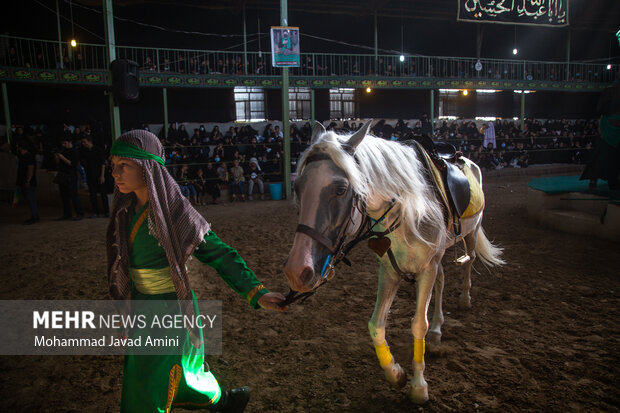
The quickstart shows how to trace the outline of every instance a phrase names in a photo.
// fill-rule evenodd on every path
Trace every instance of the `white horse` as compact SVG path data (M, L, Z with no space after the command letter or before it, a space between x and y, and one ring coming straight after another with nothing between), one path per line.
M310 146L302 155L298 163L298 175L294 186L299 212L299 224L291 251L284 265L284 271L290 285L293 297L297 293L309 293L334 275L333 267L348 251L347 245L360 236L363 224L375 222L374 230L378 232L394 230L385 236L391 243L391 254L396 263L392 263L388 253L379 258L379 281L375 308L368 325L378 359L388 381L395 387L403 387L407 380L406 372L394 359L387 345L385 330L387 314L405 272L414 276L417 287L417 298L415 314L412 320L412 331L414 338L413 375L409 396L414 403L423 403L428 400L428 386L423 376L424 368L425 337L429 332L429 339L434 345L440 343L443 322L442 295L444 276L441 261L447 247L464 240L470 260L464 264L465 272L459 303L460 307L470 308L471 265L477 255L486 265L502 265L501 249L491 244L481 228L482 210L467 218L461 219L461 232L456 241L452 222L446 223L440 195L428 180L418 151L408 146L367 135L371 121L352 135L341 135L326 131L318 121L314 128ZM427 313L433 286L436 294L434 314L429 331ZM463 159L472 169L479 185L482 185L480 169L468 159ZM365 220L364 212L373 220Z

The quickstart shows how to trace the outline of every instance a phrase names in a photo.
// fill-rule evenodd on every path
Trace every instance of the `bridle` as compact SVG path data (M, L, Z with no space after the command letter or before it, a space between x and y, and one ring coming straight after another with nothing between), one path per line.
M373 231L374 227L383 220L395 205L394 198L387 209L378 220L372 220L367 213L366 204L356 192L353 192L350 215L342 225L337 238L333 241L313 228L303 224L297 226L296 231L306 234L330 251L323 265L319 284L310 291L302 293L290 289L285 296L285 301L279 304L282 307L293 303L298 300L302 302L315 293L317 289L333 278L335 274L335 268L340 262L344 262L346 265L351 266L351 262L346 256L358 243L364 240L377 235L384 236L393 231L399 226L399 223L393 224L388 230L381 233L377 233ZM348 228L353 222L356 211L360 212L362 216L362 221L352 241L346 242Z

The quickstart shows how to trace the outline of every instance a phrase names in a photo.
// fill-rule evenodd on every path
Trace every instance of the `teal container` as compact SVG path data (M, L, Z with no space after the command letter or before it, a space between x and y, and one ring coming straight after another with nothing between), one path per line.
M282 198L283 188L283 184L281 183L272 183L270 184L269 185L270 195L272 200L281 200Z

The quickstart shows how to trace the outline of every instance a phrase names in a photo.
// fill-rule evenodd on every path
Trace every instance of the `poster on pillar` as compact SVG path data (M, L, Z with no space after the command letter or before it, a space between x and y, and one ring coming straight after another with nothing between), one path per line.
M273 67L300 67L299 27L277 26L271 26L271 37L272 63Z
M457 20L470 22L528 25L560 27L569 26L568 15L568 6L569 0L459 0L458 5Z

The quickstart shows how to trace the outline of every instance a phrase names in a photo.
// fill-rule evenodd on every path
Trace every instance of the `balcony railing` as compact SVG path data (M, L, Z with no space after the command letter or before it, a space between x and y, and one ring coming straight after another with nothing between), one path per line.
M301 53L301 67L288 69L291 76L331 77L428 78L445 78L487 80L536 81L557 81L610 83L617 78L619 66L603 64L491 59L478 59L454 57L404 56L402 62L399 55L379 55L355 54ZM133 60L139 64L142 73L172 73L202 75L220 74L224 75L279 76L281 71L271 65L271 52L247 52L244 64L244 53L237 51L224 51L152 48L127 46L116 46L116 57ZM59 43L54 41L30 39L3 35L0 39L0 44L3 51L0 62L4 66L49 69L89 70L106 70L108 65L105 45L80 43L75 47L62 43L62 63L59 58Z

